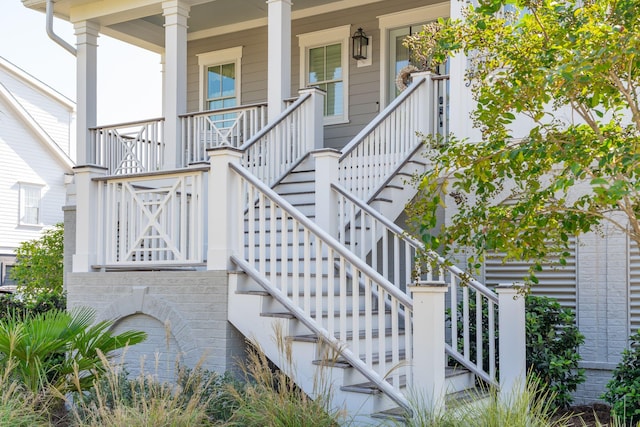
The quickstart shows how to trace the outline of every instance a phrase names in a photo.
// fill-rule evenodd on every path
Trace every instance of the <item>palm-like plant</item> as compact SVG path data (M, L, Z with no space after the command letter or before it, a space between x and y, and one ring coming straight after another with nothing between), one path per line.
M147 337L143 331L127 331L115 336L109 330L112 325L110 321L95 322L95 312L87 307L69 311L54 310L21 320L18 316L11 316L0 321L0 368L5 368L10 365L14 379L22 383L32 391L37 392L47 386L51 386L62 393L70 390L85 389L91 386L97 374L105 370L99 355L101 353L108 355L111 351L142 342Z

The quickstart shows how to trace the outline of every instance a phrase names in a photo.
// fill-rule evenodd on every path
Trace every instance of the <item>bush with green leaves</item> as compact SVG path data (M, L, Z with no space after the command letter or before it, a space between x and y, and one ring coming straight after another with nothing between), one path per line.
M550 407L554 409L568 407L573 399L571 392L576 391L577 385L585 381L584 370L578 367L578 363L581 359L577 349L584 341L584 337L579 331L575 323L575 317L571 309L563 308L555 299L528 294L525 301L526 313L526 359L527 368L531 375L547 386L553 399ZM484 299L482 318L483 342L485 347L488 347L488 307ZM462 346L462 339L463 326L462 322L463 310L461 301L458 311L458 335L459 346ZM476 305L473 290L470 290L469 319L476 319ZM476 340L469 340L471 358L476 356ZM476 325L472 322L469 326L469 336L476 336ZM486 370L489 364L488 354L486 350L483 354L483 364ZM498 328L495 328L496 349L498 345ZM497 323L498 316L494 312L494 317ZM449 311L447 321L451 320Z
M41 293L54 293L61 294L63 290L64 261L63 240L64 235L63 224L56 224L54 228L44 231L41 237L33 240L23 242L16 250L16 263L11 272L11 278L16 282L18 290L23 296L29 296Z
M85 390L91 387L97 374L104 371L102 355L121 348L141 342L146 338L146 333L137 331L127 331L115 336L110 331L113 322L107 321L95 322L95 315L93 310L86 308L79 308L69 312L58 310L52 310L31 316L9 316L0 320L0 368L4 373L11 366L11 378L36 393L51 387L62 394L72 390ZM73 379L73 373L79 374Z
M54 310L64 310L66 307L66 295L63 293L42 293L31 296L33 297L26 299L20 295L12 294L0 294L0 319L5 319L8 317L16 317L22 319L28 316L32 316Z
M584 369L579 368L578 364L581 359L577 349L584 341L584 337L579 331L576 325L574 313L569 309L562 307L555 299L544 297L529 295L526 298L526 336L527 366L531 373L538 377L542 384L546 384L555 397L553 406L560 408L569 406L573 400L572 392L576 391L577 385L585 381Z
M613 372L613 377L606 386L607 390L602 397L611 407L613 415L631 425L635 425L640 422L640 333L638 332L630 337L631 343L630 348L622 351L622 359Z

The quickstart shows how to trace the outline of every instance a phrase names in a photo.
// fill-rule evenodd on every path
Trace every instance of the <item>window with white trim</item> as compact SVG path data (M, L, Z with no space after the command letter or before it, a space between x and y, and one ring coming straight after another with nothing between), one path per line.
M42 191L43 185L20 183L20 202L19 223L22 225L41 225L41 205Z
M326 92L324 114L325 118L324 124L348 123L348 78L350 27L349 25L299 35L300 57L300 87L318 87Z
M242 46L208 52L196 55L198 59L200 88L200 107L203 111L231 107L240 105L241 101L241 70Z

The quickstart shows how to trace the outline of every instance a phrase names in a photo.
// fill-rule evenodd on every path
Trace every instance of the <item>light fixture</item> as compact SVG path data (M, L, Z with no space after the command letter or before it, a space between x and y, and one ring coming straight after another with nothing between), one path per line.
M368 51L368 46L369 42L368 38L362 29L363 28L359 28L352 37L352 57L357 60L362 60L367 59Z

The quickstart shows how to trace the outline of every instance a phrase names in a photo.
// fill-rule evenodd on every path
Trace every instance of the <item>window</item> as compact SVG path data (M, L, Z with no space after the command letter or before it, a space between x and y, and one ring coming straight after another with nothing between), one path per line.
M317 87L326 91L324 115L326 124L344 123L348 121L348 67L350 31L350 26L344 26L316 32L299 35L301 80L300 87Z
M39 185L20 183L20 202L19 223L23 225L41 225L41 205L42 185Z
M14 265L10 264L3 263L1 264L0 265L0 285L4 286L5 285L14 285L15 281L11 278L11 271Z
M240 105L241 88L240 83L241 69L242 47L236 47L227 49L209 52L197 55L200 71L200 107L204 111L235 107ZM222 131L233 126L238 113L229 113L225 114L216 114L209 116L209 123L212 128ZM214 131L212 135L218 135Z

